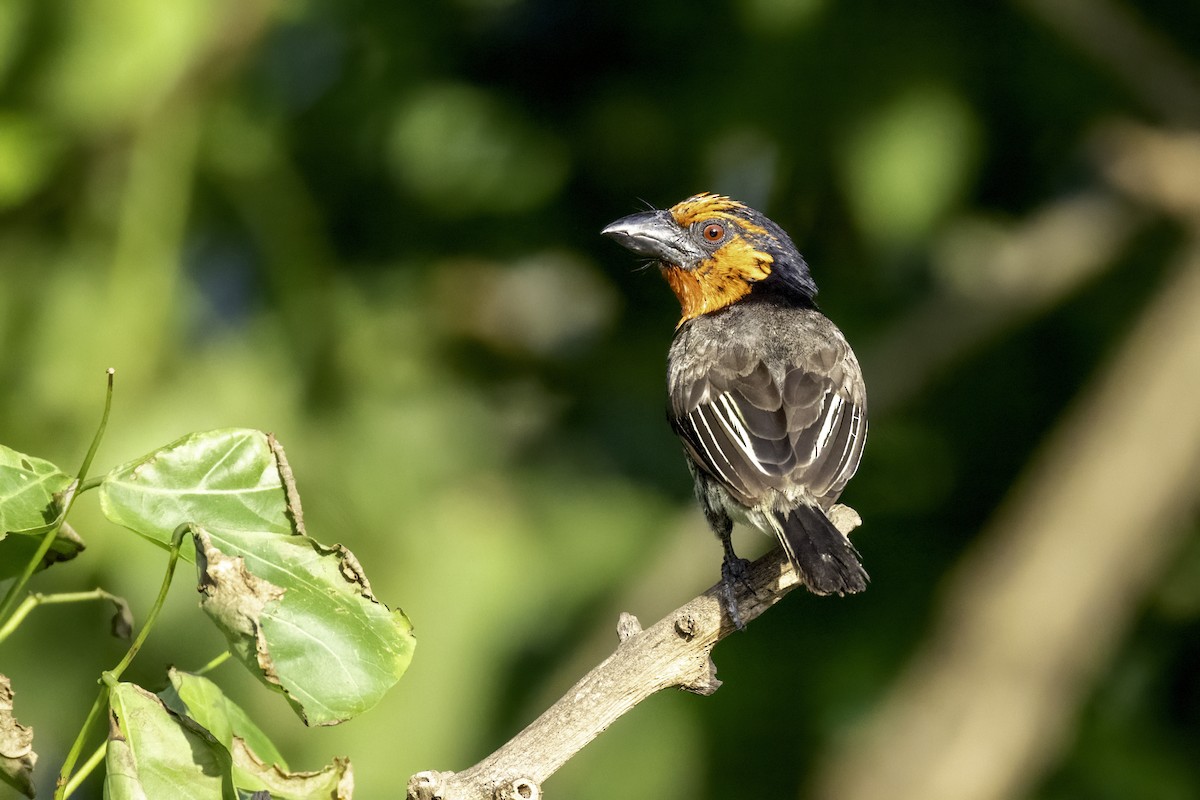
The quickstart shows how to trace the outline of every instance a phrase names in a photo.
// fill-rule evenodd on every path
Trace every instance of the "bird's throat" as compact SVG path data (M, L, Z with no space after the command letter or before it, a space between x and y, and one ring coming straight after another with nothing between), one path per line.
M725 308L749 294L753 284L770 276L773 259L769 254L751 247L742 240L735 240L719 250L709 259L690 270L671 265L661 265L662 273L681 304L682 316L678 324L682 325L690 319Z

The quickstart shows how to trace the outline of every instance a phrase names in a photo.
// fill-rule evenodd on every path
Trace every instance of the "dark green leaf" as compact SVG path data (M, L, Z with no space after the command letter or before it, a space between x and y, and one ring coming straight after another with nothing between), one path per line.
M202 607L227 636L236 655L268 685L283 692L301 718L309 725L336 724L371 708L402 675L411 659L415 643L408 617L376 600L355 556L340 545L326 547L304 536L197 528L197 556Z
M34 555L41 542L40 535L14 535L0 541L0 581L21 574L25 566ZM71 560L85 549L85 543L65 521L56 532L54 541L38 566L38 570L44 569L56 563Z

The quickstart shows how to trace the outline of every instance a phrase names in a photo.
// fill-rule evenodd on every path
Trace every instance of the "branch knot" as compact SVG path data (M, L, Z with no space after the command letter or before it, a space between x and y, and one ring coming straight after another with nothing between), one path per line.
M643 629L640 622L636 616L627 612L621 612L617 626L617 630L619 641L623 643L632 637L642 632Z
M683 613L676 618L674 625L674 629L679 636L686 642L692 641L698 633L698 625L696 619L690 613Z
M540 786L531 779L522 777L509 782L503 783L497 786L493 795L495 800L540 800L541 796Z

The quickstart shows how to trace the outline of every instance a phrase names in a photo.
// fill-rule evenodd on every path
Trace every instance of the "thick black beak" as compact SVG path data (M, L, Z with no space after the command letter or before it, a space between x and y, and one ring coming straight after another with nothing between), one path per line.
M668 211L651 211L631 215L620 219L605 227L601 232L626 248L638 254L655 258L666 264L690 269L705 255L678 224Z

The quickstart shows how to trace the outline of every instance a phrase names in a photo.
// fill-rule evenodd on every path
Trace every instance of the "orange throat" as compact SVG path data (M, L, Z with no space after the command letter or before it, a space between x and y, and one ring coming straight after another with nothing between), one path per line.
M763 280L770 274L773 259L769 254L755 249L740 238L732 241L694 269L688 270L675 266L663 265L660 270L681 304L682 314L678 326L696 317L722 309L736 302L750 293L753 283Z
M663 268L662 273L681 304L682 314L679 325L698 316L724 308L748 294L751 286L744 281L733 279L715 279L711 274L705 275L673 266Z

